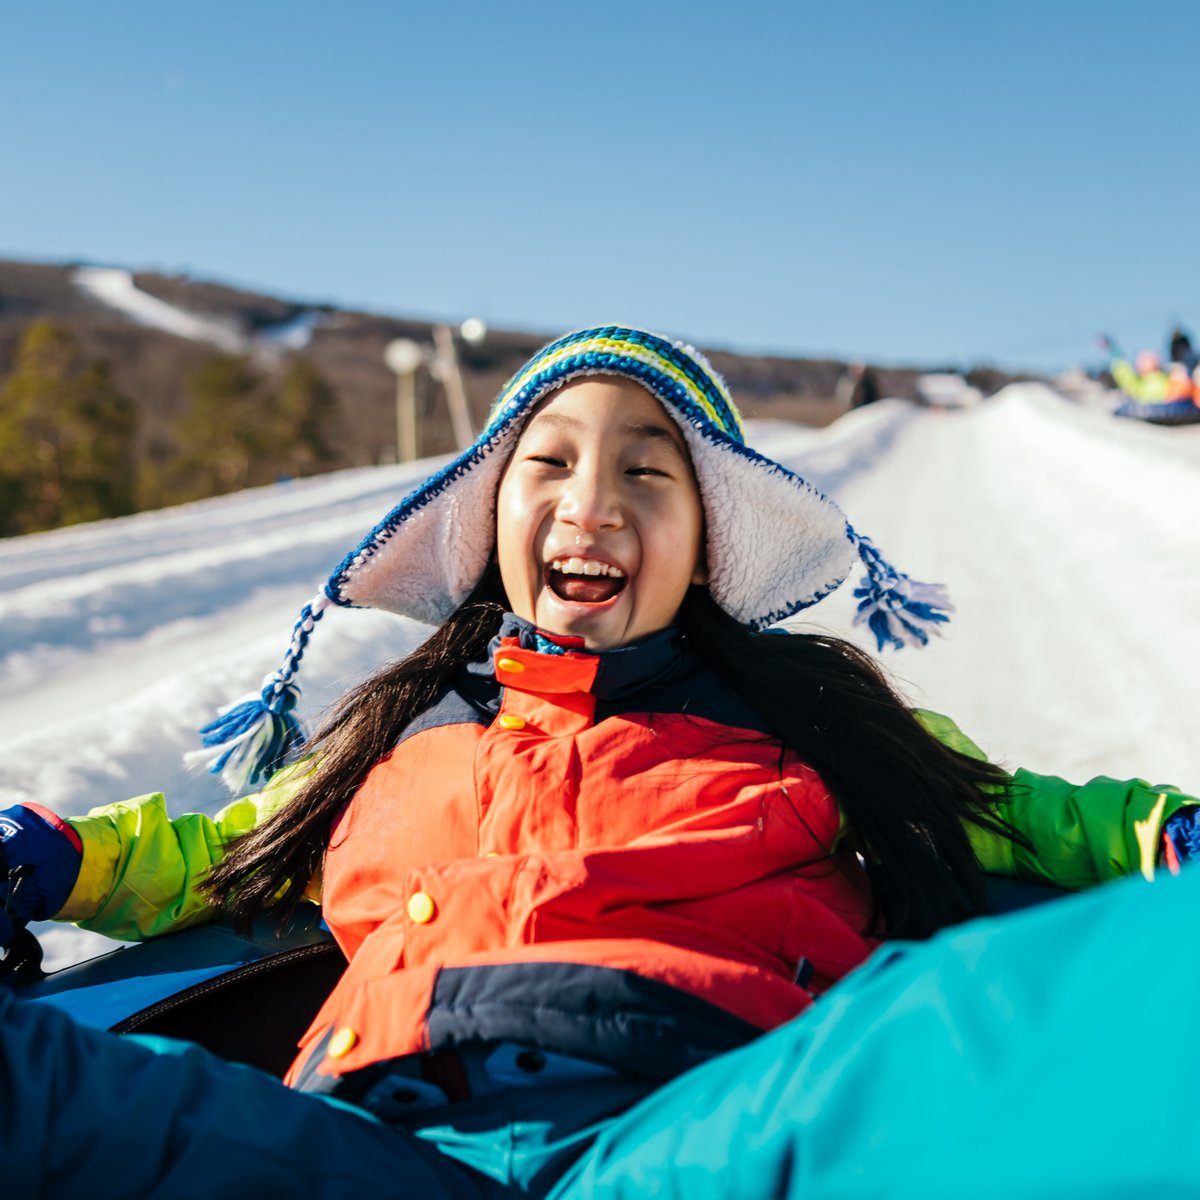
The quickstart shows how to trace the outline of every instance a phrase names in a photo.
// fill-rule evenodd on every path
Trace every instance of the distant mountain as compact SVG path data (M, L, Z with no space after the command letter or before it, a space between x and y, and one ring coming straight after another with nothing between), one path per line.
M255 370L268 378L280 376L290 358L303 355L334 389L341 416L332 437L338 466L371 465L395 459L395 378L384 363L384 349L393 338L408 338L432 349L435 326L427 322L306 303L180 276L85 265L0 261L0 377L11 369L18 340L31 321L47 317L71 330L86 357L107 360L118 387L135 400L140 411L143 452L150 459L164 455L186 403L181 381L214 354L248 355ZM708 348L713 364L725 375L745 416L796 420L815 427L830 423L842 410L835 392L847 365L839 361L744 355ZM493 398L514 370L555 331L528 332L490 329L480 343L456 342L473 427L479 427ZM437 454L455 449L443 386L423 368L417 377L421 454ZM875 366L882 395L917 399L918 369ZM991 370L971 373L968 380L988 395L1015 378Z

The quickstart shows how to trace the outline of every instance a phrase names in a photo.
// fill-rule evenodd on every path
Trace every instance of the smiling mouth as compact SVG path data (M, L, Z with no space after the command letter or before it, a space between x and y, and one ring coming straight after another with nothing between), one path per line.
M559 598L572 603L601 604L614 598L627 586L628 578L620 569L596 560L569 559L553 561L545 570L546 585Z

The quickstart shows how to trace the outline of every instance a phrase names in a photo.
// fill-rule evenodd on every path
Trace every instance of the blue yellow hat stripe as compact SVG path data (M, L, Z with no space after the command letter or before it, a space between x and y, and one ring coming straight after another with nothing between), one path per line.
M486 434L494 433L533 399L578 375L609 372L634 379L699 423L714 425L734 441L745 443L739 413L722 381L695 352L686 350L650 333L618 327L605 327L581 331L558 340L539 353L505 386L490 414Z

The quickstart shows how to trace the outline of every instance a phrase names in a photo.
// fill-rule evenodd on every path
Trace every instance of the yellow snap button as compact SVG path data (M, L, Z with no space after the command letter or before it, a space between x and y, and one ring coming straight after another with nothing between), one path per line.
M499 658L496 663L497 669L502 671L506 671L512 673L522 673L525 669L525 665L521 662L517 660L509 658Z
M342 1027L335 1032L330 1041L327 1052L328 1057L337 1058L345 1056L357 1044L358 1036L355 1030L349 1027Z
M526 726L526 721L521 717L512 713L503 713L498 717L499 723L502 727L511 730L520 730Z
M407 914L414 923L422 924L427 923L433 919L436 909L434 901L427 893L419 891L411 896L407 903Z
M484 857L495 857L499 856L499 852L495 851L489 851L484 854Z

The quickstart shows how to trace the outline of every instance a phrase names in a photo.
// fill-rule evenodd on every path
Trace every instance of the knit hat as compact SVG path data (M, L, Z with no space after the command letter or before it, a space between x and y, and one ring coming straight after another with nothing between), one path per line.
M303 738L292 710L299 695L295 675L315 624L330 605L380 608L433 624L444 620L468 597L494 553L496 495L502 473L526 420L540 400L569 381L591 375L616 375L636 381L656 397L681 429L692 459L705 515L707 586L719 606L751 629L761 629L821 600L845 580L857 554L867 572L854 594L859 601L855 623L869 625L880 647L924 644L952 609L941 587L915 582L889 565L867 538L854 531L838 507L805 479L745 445L740 417L723 380L696 349L638 329L608 326L579 331L556 340L534 355L504 386L477 441L395 506L337 566L320 593L302 609L281 668L267 677L261 691L231 706L203 731L207 764L236 789L263 781Z

